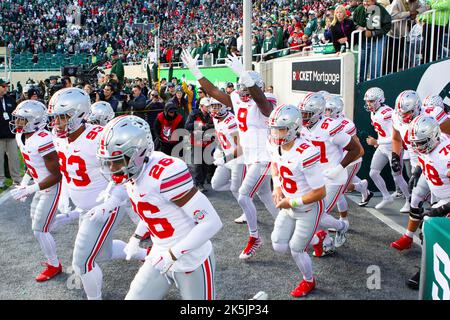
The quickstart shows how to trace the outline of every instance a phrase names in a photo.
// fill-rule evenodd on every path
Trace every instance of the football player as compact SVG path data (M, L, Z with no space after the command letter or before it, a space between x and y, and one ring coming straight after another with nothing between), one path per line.
M120 207L121 203L113 202L116 197L112 196L99 207L97 200L108 194L108 182L101 173L100 164L96 157L96 152L103 127L84 123L91 107L89 95L81 89L75 88L67 88L59 91L53 96L49 103L48 113L51 118L50 125L53 129L54 142L60 163L60 169L64 176L67 183L67 192L74 205L83 211L80 216L79 228L75 242L72 265L76 274L80 276L88 299L101 299L102 291L102 271L97 262L108 259L126 259L125 248L127 244L122 241L112 239L113 233L122 219L124 210ZM142 260L146 257L147 250L143 249L132 258ZM104 219L102 211L113 212Z
M347 118L344 114L344 105L342 99L338 96L330 96L326 99L325 116L326 116L341 122L343 126L343 131L348 134L360 144L359 140L356 134L357 130L353 121ZM367 188L368 182L360 179L356 176L361 166L362 158L359 158L355 164L351 164L346 167L348 179L344 187L345 192L351 183L355 186L361 186L362 202L367 203L373 195ZM344 194L342 194L337 203L338 211L342 220L347 220L348 211L348 205ZM344 152L345 157L346 152Z
M238 202L245 214L250 235L246 247L242 250L239 259L247 259L253 256L262 243L262 239L259 234L257 224L257 213L253 198L256 192L274 219L278 212L273 202L270 184L270 156L266 148L267 134L267 124L268 118L276 102L273 95L262 91L263 81L258 73L245 71L243 66L236 56L228 56L226 63L239 77L238 89L229 95L221 91L202 75L197 65L197 55L194 59L185 49L182 55L182 60L209 95L230 108L233 107L236 117L239 133L239 137L247 172L239 189L239 195Z
M411 163L413 169L409 184L410 189L412 189L412 195L410 204L411 208L409 216L409 220L406 233L397 240L391 243L391 246L399 250L410 249L413 241L413 236L419 225L422 219L423 208L422 207L422 199L426 198L430 191L426 181L426 175L423 175L421 167L418 161L418 153L410 148L409 131L409 125L418 115L428 115L434 117L439 124L442 133L446 134L450 134L450 120L444 110L439 107L423 107L420 98L416 92L412 90L407 90L400 93L396 100L395 111L393 115L392 156L391 165L393 172L401 172L401 156L402 143L410 150L409 154Z
M56 212L61 189L61 176L57 154L53 143L51 134L45 129L47 122L47 108L41 102L33 100L27 100L20 103L12 114L13 118L10 124L11 132L16 135L16 140L27 168L26 172L20 185L10 192L14 199L24 201L30 195L34 194L30 211L33 232L47 260L44 270L35 278L37 282L47 281L63 271L57 256L56 243L50 232L50 227L53 222ZM32 178L34 183L28 185Z
M303 297L310 293L315 287L315 279L313 275L311 260L307 252L310 244L321 249L323 238L321 239L315 234L325 209L324 199L326 192L324 179L320 162L320 151L311 142L300 136L300 132L302 124L302 117L299 109L292 105L281 105L272 112L269 118L269 147L272 159L272 175L275 187L273 193L274 201L281 210L276 219L271 237L273 249L277 252L284 253L290 250L292 256L303 276L303 280L290 294L295 297Z
M391 163L392 151L392 117L393 109L384 104L385 99L383 90L377 87L367 89L364 97L366 110L370 112L372 126L378 135L377 139L370 136L366 139L367 144L375 147L376 150L372 158L369 175L377 187L382 192L383 200L374 207L377 209L381 209L394 202L393 198L388 191L384 180L381 176L381 172L386 165ZM408 186L401 173L391 170L393 179L407 200L399 212L408 213L410 209L409 200L410 196Z
M125 186L126 191L121 197L129 197L135 211L146 224L151 232L153 246L143 265L139 270L130 286L126 299L162 299L167 293L173 282L179 288L182 298L193 300L211 300L215 298L215 284L214 280L215 264L214 253L210 239L221 229L222 225L220 218L208 199L194 187L192 178L187 166L182 160L153 150L153 143L150 128L147 122L136 116L119 116L109 123L102 134L97 154L102 163L103 173L116 183ZM116 200L119 204L124 198Z
M357 162L363 155L364 151L358 140L354 139L344 131L344 126L341 122L325 116L326 101L320 93L308 93L300 103L299 108L302 114L302 120L303 128L302 133L307 139L311 140L312 144L318 148L320 152L320 162L322 166L326 182L326 195L325 202L326 208L321 220L321 226L337 230L334 246L338 247L342 246L346 239L346 235L349 225L348 220L344 219L336 220L329 214L337 202L339 198L345 191L345 185L348 179L346 167ZM324 241L324 247L332 249L328 235L322 230L318 233L320 237L327 237ZM326 249L323 253L324 255L330 250ZM344 151L348 152L344 156ZM314 255L318 254L315 250Z
M115 117L115 115L114 111L109 103L104 101L100 101L92 104L87 118L87 122L91 124L103 126L103 127L111 120Z
M446 216L450 217L450 141L442 137L441 129L437 120L433 117L425 115L420 115L411 121L409 132L409 139L412 149L418 153L418 162L421 168L427 184L433 195L437 198L438 202L432 206L433 207L423 214L432 217L442 217ZM420 270L407 281L408 285L414 289L418 289L420 277ZM421 198L420 201L425 201L425 198Z
M239 137L238 130L234 114L228 111L226 106L213 98L210 98L210 104L208 108L210 114L213 120L218 142L218 146L214 153L214 163L217 167L212 178L211 183L212 188L217 191L225 191L230 190L238 202L239 196L238 191L245 174L245 166L241 160L242 151L239 145ZM244 212L240 217L237 218L233 221L240 224L247 222Z

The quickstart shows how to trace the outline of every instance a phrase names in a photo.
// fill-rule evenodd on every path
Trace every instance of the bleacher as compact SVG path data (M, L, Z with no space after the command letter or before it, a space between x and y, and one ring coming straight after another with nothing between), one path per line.
M85 64L90 62L90 56L86 54L75 54L71 55L67 54L59 53L54 54L50 53L38 53L38 63L34 64L32 60L33 56L31 53L27 52L26 53L14 54L12 60L12 71L25 70L59 70L61 67L69 65L80 65Z

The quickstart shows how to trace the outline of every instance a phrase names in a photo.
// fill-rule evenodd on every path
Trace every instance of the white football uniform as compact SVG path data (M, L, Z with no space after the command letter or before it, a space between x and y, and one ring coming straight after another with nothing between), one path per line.
M428 154L419 154L418 161L422 169L422 176L425 176L426 181L431 192L434 196L440 200L450 200L450 178L447 177L447 174L450 170L450 140L443 140L433 151Z
M85 213L99 204L96 200L100 193L107 188L108 182L101 173L101 168L100 163L96 156L97 147L99 143L100 135L103 127L97 125L85 124L86 127L82 134L74 141L69 143L67 138L62 138L54 137L54 142L60 161L60 169L67 184L67 193L77 208L83 209L83 213L80 216L80 225L75 242L75 246L73 256L73 267L77 273L82 274L89 272L94 268L96 262L112 258L112 237L115 230L125 214L125 210L119 206L110 217L104 222L90 221L90 217Z
M270 146L271 159L276 168L282 191L284 196L290 198L299 198L315 189L323 187L325 183L320 162L320 151L309 141L301 137L296 139L295 143L290 151L279 153L280 147ZM325 210L323 200L315 203L300 206L296 208L292 209L281 210L275 221L274 228L271 236L272 242L283 245L288 244L291 249L297 252L303 252L307 250L314 235L320 223L321 217Z
M55 151L52 136L47 130L39 130L30 137L25 140L24 134L16 134L16 141L24 160L29 174L34 179L35 183L39 183L51 175L45 164L44 156ZM61 182L44 190L37 191L33 197L30 214L32 221L32 231L47 232L57 212L57 206L61 191Z
M130 287L126 299L161 299L166 293L170 287L165 277L152 266L163 252L167 251L186 237L199 221L205 218L202 211L194 216L189 215L173 202L187 194L193 187L193 181L187 166L182 160L167 155L161 152L153 152L149 162L144 167L139 177L125 184L126 189L134 210L148 226L153 244L152 249L145 262L138 272ZM183 254L172 266L168 277L177 284L184 299L214 299L214 281L213 277L215 265L212 245L210 239L199 247Z
M223 191L228 190L237 193L241 185L245 175L245 166L242 162L242 157L239 157L226 163L225 165L217 167L212 178L211 183L212 188L217 191ZM230 111L227 116L221 121L215 118L213 118L217 139L218 140L221 152L214 153L222 156L222 152L226 154L233 154L237 148L233 135L238 134L238 130L234 115Z
M344 149L350 142L351 136L343 131L344 127L339 121L327 117L323 117L310 129L303 128L302 135L306 136L320 151L320 162L322 166L322 170L331 169L338 165L342 161L344 154ZM345 191L344 187L348 179L347 170L343 174L334 180L331 180L325 177L325 183L327 190L327 195L325 200L326 208L326 213L330 212L340 197Z

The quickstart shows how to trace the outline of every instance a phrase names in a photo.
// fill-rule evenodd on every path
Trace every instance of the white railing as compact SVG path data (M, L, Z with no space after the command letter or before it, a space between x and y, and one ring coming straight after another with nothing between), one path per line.
M370 79L374 79L392 73L409 69L425 63L436 61L450 56L450 21L447 21L447 25L443 27L436 25L439 20L444 18L434 10L430 10L420 15L414 20L409 19L397 20L393 20L391 30L388 34L377 38L366 38L363 30L358 30L353 32L351 38L351 51L357 55L358 64L357 69L357 82L362 82Z

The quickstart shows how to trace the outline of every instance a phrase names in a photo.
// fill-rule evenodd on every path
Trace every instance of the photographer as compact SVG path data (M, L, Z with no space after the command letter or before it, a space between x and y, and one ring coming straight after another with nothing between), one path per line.
M100 101L104 101L109 103L114 111L115 112L117 112L119 101L114 95L114 89L112 85L110 84L108 84L104 86L103 91L103 96L100 97Z
M144 111L146 106L146 98L142 93L141 87L138 85L134 85L132 91L132 95L126 95L125 98L123 110L131 111L130 114L134 114L134 111L140 111L135 114L135 115L140 117L145 120L145 115Z
M93 87L89 84L86 84L83 89L84 89L85 92L89 94L91 102L91 104L96 103L94 102L100 101L100 97L97 91L94 91Z

